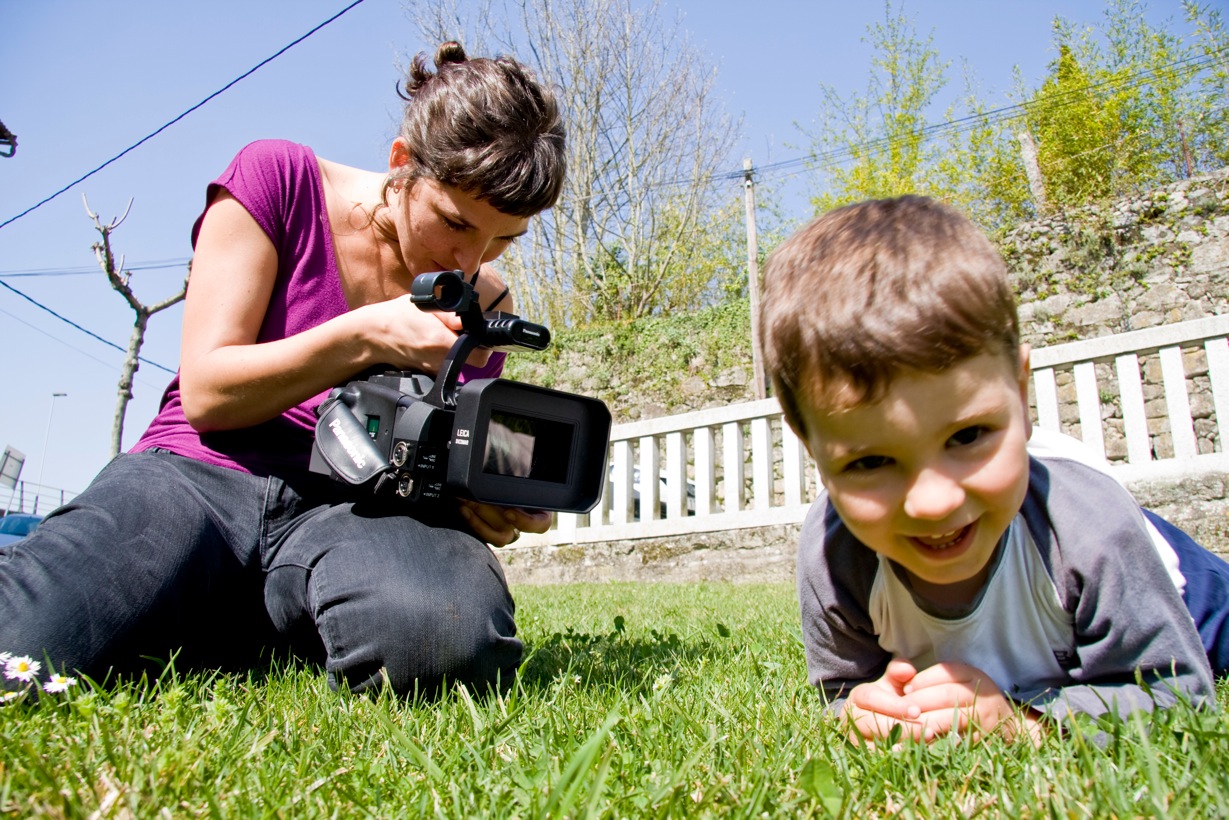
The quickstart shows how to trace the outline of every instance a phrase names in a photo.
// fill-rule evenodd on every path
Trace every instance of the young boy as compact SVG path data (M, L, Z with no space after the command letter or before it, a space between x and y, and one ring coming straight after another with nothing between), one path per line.
M809 677L847 720L851 735L881 741L899 724L905 737L928 741L948 733L1035 735L1044 721L1079 712L1095 715L1170 705L1180 693L1195 703L1214 703L1213 669L1224 675L1229 655L1229 565L1141 507L1104 469L1090 466L1067 437L1039 433L1029 456L1028 347L1020 344L1016 306L1004 263L990 241L961 214L930 199L909 196L848 206L819 217L775 250L766 266L760 327L765 363L786 419L814 457L825 489L803 524L798 559L798 582Z

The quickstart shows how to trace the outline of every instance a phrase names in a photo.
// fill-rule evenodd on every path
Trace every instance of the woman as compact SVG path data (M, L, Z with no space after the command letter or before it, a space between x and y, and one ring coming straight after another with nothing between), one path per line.
M525 531L546 531L547 513L454 502L407 516L365 503L337 484L306 470L317 406L330 388L377 364L435 372L457 337L457 316L420 311L407 296L414 275L455 268L471 273L484 309L513 310L510 295L489 264L526 230L532 216L554 204L564 180L564 132L554 97L512 58L469 60L456 42L440 46L432 72L419 54L404 85L405 119L390 151L387 174L361 170L316 158L309 148L280 141L253 142L208 189L206 209L193 228L194 258L184 317L181 368L164 395L160 412L136 446L106 467L84 493L49 517L32 536L0 552L0 648L95 677L130 668L140 657L176 657L179 666L249 664L257 651L283 647L325 663L330 685L359 691L390 684L398 693L432 693L451 680L479 688L508 685L521 657L511 599L500 566L485 542L504 547ZM503 356L479 350L468 359L462 379L499 375Z

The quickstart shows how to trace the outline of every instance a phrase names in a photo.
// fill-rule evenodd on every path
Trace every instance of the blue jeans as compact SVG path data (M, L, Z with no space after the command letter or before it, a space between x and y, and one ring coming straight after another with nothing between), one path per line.
M1183 598L1194 620L1214 675L1218 677L1229 675L1229 603L1225 600L1229 587L1229 563L1200 545L1181 529L1149 510L1144 510L1145 515L1161 533L1174 549L1179 559L1179 569L1185 580Z
M0 650L51 662L56 670L73 670L96 678L140 668L143 659L176 657L176 667L243 668L272 651L286 650L324 664L331 687L362 691L388 683L399 693L435 694L444 682L460 682L478 689L510 684L522 655L522 643L515 637L514 606L501 567L489 547L464 531L453 510L432 520L372 509L344 498L332 481L291 485L278 478L257 477L163 452L119 455L78 498L51 514L28 538L0 548Z

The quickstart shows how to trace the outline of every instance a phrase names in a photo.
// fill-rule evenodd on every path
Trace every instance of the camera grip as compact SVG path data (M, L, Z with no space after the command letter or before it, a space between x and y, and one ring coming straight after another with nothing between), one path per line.
M319 409L315 442L320 453L331 469L346 482L353 485L360 485L389 469L390 465L371 439L363 426L340 397L329 398Z

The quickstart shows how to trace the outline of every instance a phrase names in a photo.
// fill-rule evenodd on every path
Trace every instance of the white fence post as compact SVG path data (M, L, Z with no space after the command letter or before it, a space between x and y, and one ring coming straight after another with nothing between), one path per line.
M745 464L743 452L743 436L740 422L730 422L723 425L723 462L724 484L724 508L726 512L734 512L742 509L742 497L745 478Z
M773 493L773 468L774 456L769 419L765 417L759 417L752 420L751 425L752 462L753 466L753 488L754 510L765 510L770 507Z
M695 503L697 516L706 516L715 512L715 482L716 484L714 441L712 428L704 426L695 429L693 436L695 467Z

